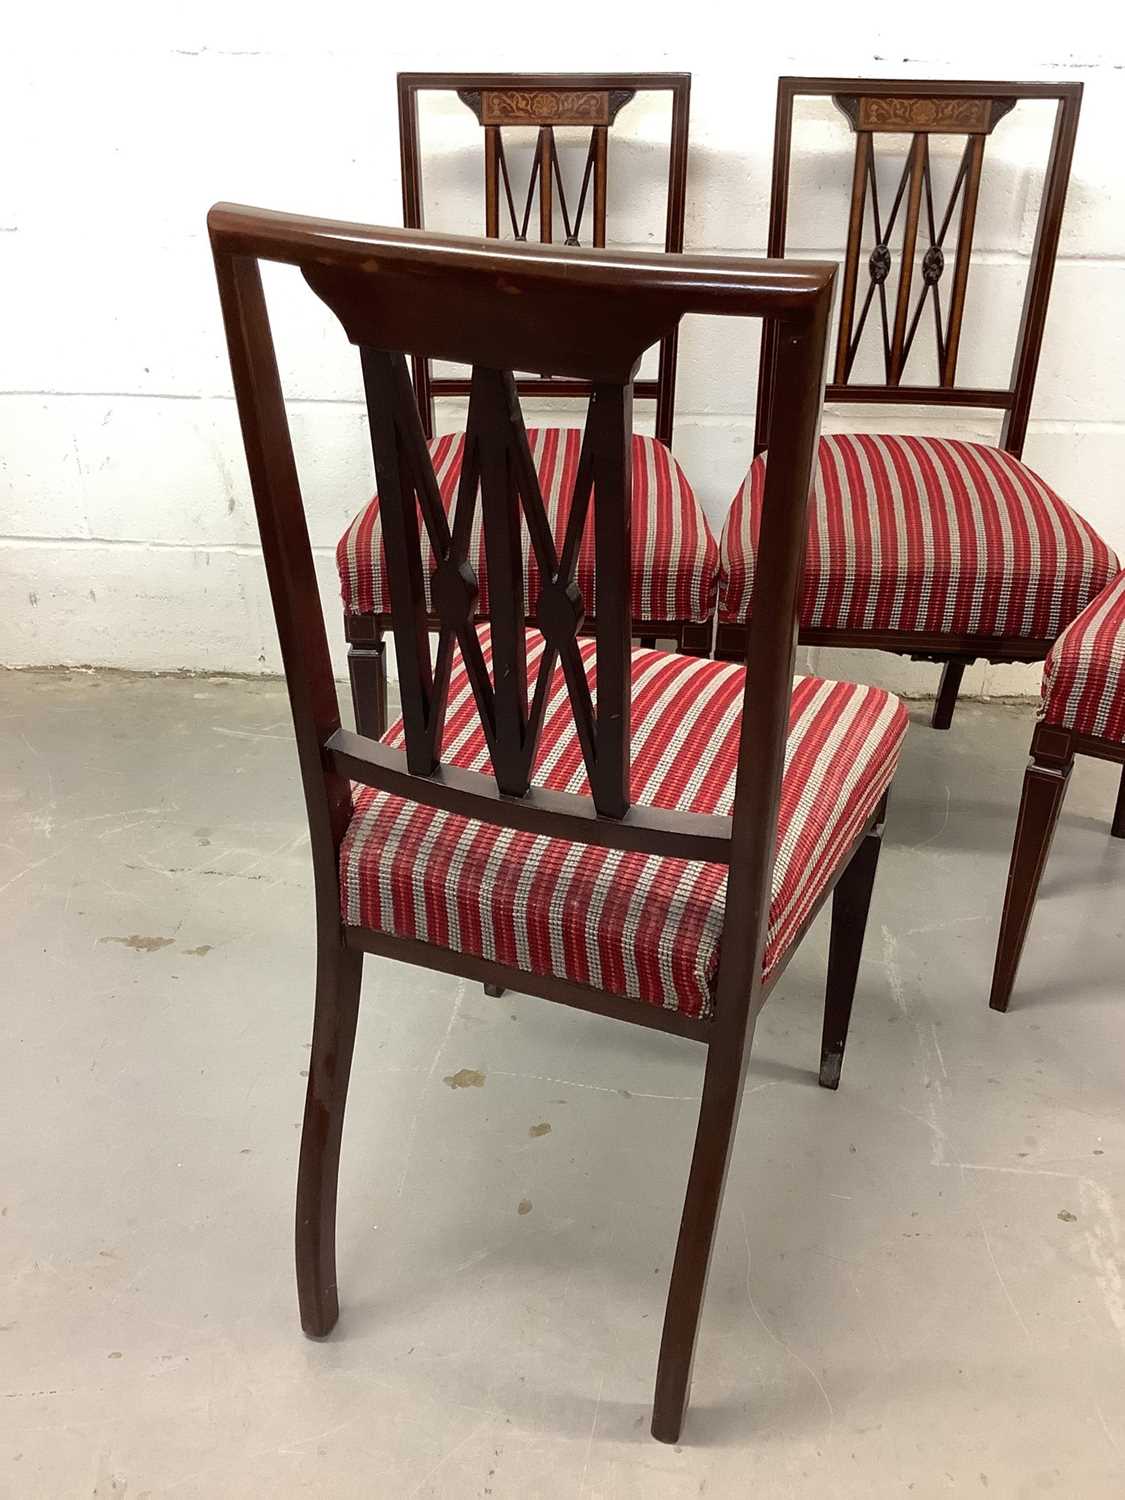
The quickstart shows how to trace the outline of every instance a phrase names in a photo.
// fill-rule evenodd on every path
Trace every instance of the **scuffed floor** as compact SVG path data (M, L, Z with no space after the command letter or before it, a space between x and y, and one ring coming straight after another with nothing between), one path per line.
M1012 1012L988 1012L988 976L1032 709L964 705L946 736L914 724L894 798L841 1090L829 1095L814 1084L826 933L818 923L762 1018L719 1239L683 1444L664 1449L646 1433L660 1322L696 1113L701 1058L692 1044L382 962L368 966L339 1197L342 1321L331 1341L310 1344L299 1334L291 1269L291 1204L311 1013L312 919L307 849L285 698L278 684L11 672L0 678L0 904L4 927L0 1192L0 1494L15 1497L564 1497L813 1496L1122 1496L1125 1483L1125 845L1108 839L1114 769L1082 761L1073 778Z

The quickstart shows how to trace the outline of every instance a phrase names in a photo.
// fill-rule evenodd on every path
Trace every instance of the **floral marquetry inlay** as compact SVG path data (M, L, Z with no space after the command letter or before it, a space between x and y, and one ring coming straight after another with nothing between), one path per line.
M992 125L992 102L986 98L912 98L867 96L859 100L858 129L867 131L988 133Z
M608 125L610 121L609 94L601 91L558 91L505 89L482 91L481 121L486 125L522 124L535 125Z

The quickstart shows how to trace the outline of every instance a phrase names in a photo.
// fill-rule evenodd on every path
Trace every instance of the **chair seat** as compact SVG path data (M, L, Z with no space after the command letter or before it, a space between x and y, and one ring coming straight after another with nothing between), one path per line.
M1056 641L1046 661L1042 689L1041 718L1048 723L1070 728L1078 733L1125 744L1125 572L1121 573L1072 623Z
M1097 534L1026 465L1000 449L977 443L930 437L837 434L822 436L812 499L799 621L804 629L857 632L894 632L1051 640L1094 598L1118 569L1117 559ZM765 454L755 459L734 502L722 534L721 620L740 623L749 619L766 468Z
M668 448L653 438L634 433L632 455L633 489L632 534L633 557L632 612L634 620L702 623L711 619L718 591L719 549L687 478ZM343 603L348 614L390 613L390 599L377 495L353 521L336 548ZM528 428L529 443L556 543L561 543L571 505L582 440L580 428ZM448 514L456 498L464 451L465 433L441 436L428 443L443 504ZM593 510L592 506L580 550L577 581L592 616L594 608ZM488 584L481 514L478 504L469 553L480 587L479 614L488 615ZM524 525L524 581L530 616L538 593L538 570ZM425 591L429 605L433 553L426 544Z
M340 853L341 904L345 923L420 940L699 1017L711 1014L727 874L721 865L601 849L503 829L362 788ZM871 687L798 677L793 694L764 968L767 978L777 966L891 781L906 726L905 712L896 697ZM632 654L633 802L729 816L733 802L744 678L742 666L648 650ZM560 668L554 676L537 759L535 785L588 794L588 783ZM491 767L468 680L459 660L452 677L442 760L486 773ZM529 675L542 651L542 637L528 631ZM588 673L594 662L595 644L587 639L580 645ZM394 745L404 743L401 720L384 737ZM487 626L480 628L488 660Z

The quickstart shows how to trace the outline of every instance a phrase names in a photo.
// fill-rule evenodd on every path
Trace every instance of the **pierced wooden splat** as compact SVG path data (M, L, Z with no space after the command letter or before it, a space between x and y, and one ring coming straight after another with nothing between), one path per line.
M685 73L489 74L459 73L401 73L397 77L405 226L423 228L422 156L417 110L421 93L454 91L483 129L485 233L490 239L509 234L520 242L537 237L546 244L560 237L571 247L587 242L595 249L607 244L608 138L620 111L640 92L667 95L671 101L664 249L682 253L685 218L690 75ZM667 447L672 443L678 338L673 334L661 340L657 376L636 381L635 396L656 402L655 436ZM462 375L434 375L425 359L413 359L413 373L426 433L434 434L434 396L468 396L470 382ZM539 131L525 184L515 181L503 134L510 127L534 127ZM552 373L518 380L520 392L542 398L588 397L590 386ZM590 130L578 175L567 185L554 130L567 125Z
M540 242L549 244L553 240L555 194L563 223L566 244L578 246L591 183L594 189L592 242L595 247L605 246L606 212L607 136L621 108L635 96L635 89L533 89L510 87L458 90L458 97L470 108L485 129L485 203L486 233L491 237L500 237L500 188L514 239L526 241L538 190ZM505 126L538 126L539 133L522 208L517 209L501 128ZM590 136L572 216L555 136L555 126L590 126Z
M1082 83L782 77L778 84L768 242L769 256L786 256L795 102L801 98L831 99L847 118L856 138L837 342L826 398L831 402L961 406L1003 412L1000 447L1019 458L1026 436L1083 92ZM985 143L1003 117L1024 99L1054 104L1055 116L1009 382L987 386L958 384L957 371ZM907 158L894 200L907 211L881 218L876 204L875 155L885 155L893 136L907 136ZM930 166L929 137L937 133L965 138L955 182L943 209L936 203ZM774 408L776 334L764 329L754 451L767 449ZM908 362L926 313L931 314L937 355L937 381L924 384L909 379ZM865 323L881 325L883 378L856 379L853 368ZM914 204L918 211L912 249L892 242L892 229L905 240ZM865 253L863 243L869 197L876 243Z
M834 377L838 385L848 384L873 304L878 308L886 386L899 387L926 305L931 306L940 388L954 386L986 137L1016 102L1014 98L907 98L836 95L834 99L857 133L844 279ZM889 215L881 219L877 178L876 135L909 133L912 138ZM965 135L966 139L956 177L943 211L936 207L929 138L934 133ZM941 286L946 267L946 239L959 202L961 207L949 304L943 316ZM868 285L857 315L856 308L866 205L869 201L874 243L866 262ZM891 239L904 201L902 236L898 252L898 277L893 316L888 306L887 284L896 258ZM924 205L923 246L919 257L919 231Z
M476 365L472 372L463 468L451 525L444 511L403 354L364 347L361 356L384 530L409 771L426 777L438 771L454 649L460 649L501 794L522 797L529 789L551 683L560 663L596 809L602 816L623 817L629 810L630 601L631 387L597 383L593 387L565 535L557 545L532 458L513 374ZM588 608L577 582L578 555L591 503L594 507L595 568L599 592L596 631L597 705L577 642ZM480 505L489 580L492 666L489 672L473 618L479 589L469 554L476 506ZM525 523L541 581L534 615L546 642L533 682L529 681L522 534ZM436 656L432 656L427 624L421 520L436 562L430 577L432 608L438 622Z

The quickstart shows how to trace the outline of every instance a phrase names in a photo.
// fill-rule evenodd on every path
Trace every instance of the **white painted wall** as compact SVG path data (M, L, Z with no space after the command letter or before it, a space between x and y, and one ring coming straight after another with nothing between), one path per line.
M126 5L21 11L8 19L0 123L8 149L0 182L0 662L266 671L279 666L236 422L204 227L206 207L217 198L394 224L400 215L394 76L399 68L576 69L684 68L693 72L688 247L760 253L764 247L775 80L781 71L895 76L1062 77L1086 82L1085 103L1027 458L1125 553L1125 196L1119 155L1125 112L1125 37L1117 7L1086 5L1004 7L860 7L816 0L769 16L755 7L599 4L476 6L433 0L393 16L390 6L330 0L314 10L263 4ZM340 639L333 557L335 539L372 486L354 353L306 288L282 272L269 278L292 420L332 637ZM1042 106L1025 105L999 127L989 147L971 321L962 356L963 376L1003 382L1034 223L1047 126ZM675 448L717 530L750 455L758 338L754 325L684 324ZM849 134L829 105L802 115L791 248L839 253L850 160ZM426 116L432 227L480 225L479 135L471 115L455 100ZM660 215L630 210L663 171L661 106L640 99L621 114L623 138L611 157L611 190L629 199L618 231L635 243L660 243ZM821 654L820 670L850 671L906 689L933 686L934 670L875 656L849 660ZM972 691L1034 690L1038 671L978 668L966 682ZM931 429L987 436L997 428L988 417L926 419ZM855 409L829 412L826 426L856 421Z

